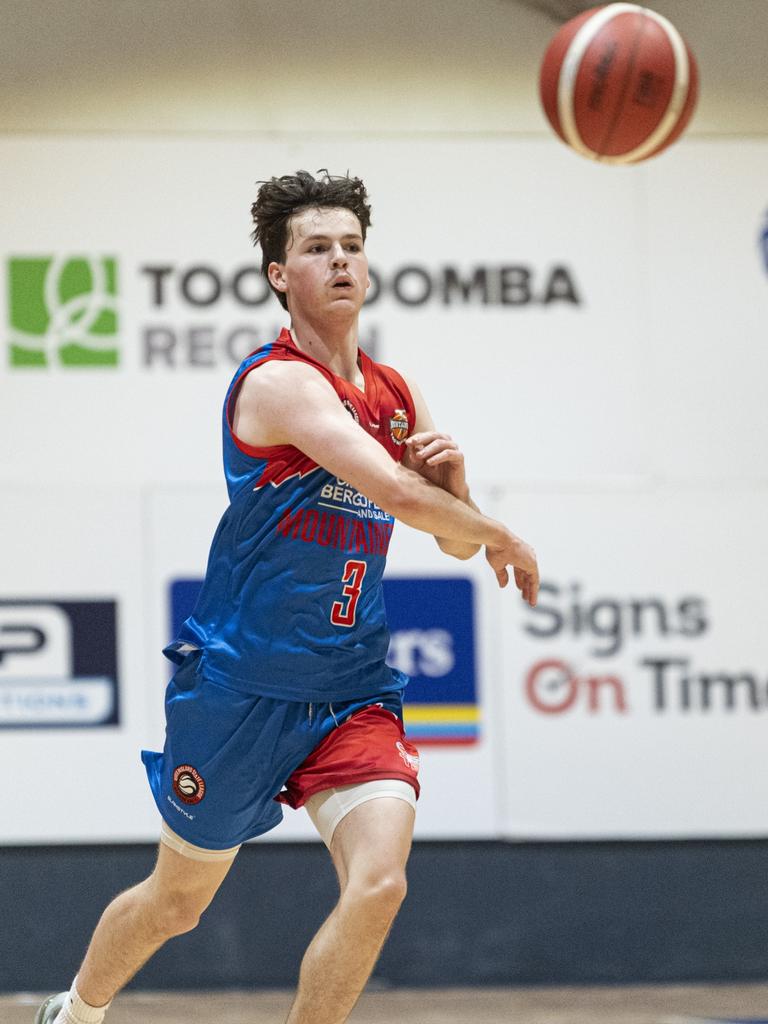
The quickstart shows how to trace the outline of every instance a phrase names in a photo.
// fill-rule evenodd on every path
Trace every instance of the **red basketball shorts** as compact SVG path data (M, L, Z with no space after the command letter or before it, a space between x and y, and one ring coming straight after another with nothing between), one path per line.
M417 749L405 737L402 722L396 714L376 703L366 707L352 715L331 731L289 777L283 790L276 799L294 808L300 807L313 795L327 789L375 780L398 779L412 785L418 798L420 790L418 779L419 757Z

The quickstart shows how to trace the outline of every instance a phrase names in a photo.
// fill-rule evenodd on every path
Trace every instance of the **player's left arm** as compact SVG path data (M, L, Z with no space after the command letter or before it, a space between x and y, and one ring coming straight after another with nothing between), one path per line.
M403 460L403 465L421 475L475 510L480 511L471 498L465 475L464 456L457 444L449 435L436 431L434 422L421 392L413 382L406 379L414 404L416 419L413 433L405 440L406 450ZM438 546L445 553L463 560L470 558L480 549L480 545L451 540L435 535Z

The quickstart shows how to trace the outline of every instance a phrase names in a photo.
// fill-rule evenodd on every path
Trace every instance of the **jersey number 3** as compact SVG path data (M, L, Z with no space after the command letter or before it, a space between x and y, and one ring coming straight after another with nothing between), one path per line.
M348 560L345 564L341 582L345 584L342 589L343 600L334 602L331 610L330 619L333 624L346 627L354 626L355 622L357 604L360 596L363 579L368 565L364 561Z

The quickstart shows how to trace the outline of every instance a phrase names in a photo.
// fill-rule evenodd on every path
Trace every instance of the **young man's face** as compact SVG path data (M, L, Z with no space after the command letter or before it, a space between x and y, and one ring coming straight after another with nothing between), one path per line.
M303 316L313 320L328 318L333 320L354 319L363 304L369 284L367 258L364 251L361 227L356 215L344 208L306 208L290 219L285 261L269 265L270 280L278 289L286 293L289 309L293 317Z

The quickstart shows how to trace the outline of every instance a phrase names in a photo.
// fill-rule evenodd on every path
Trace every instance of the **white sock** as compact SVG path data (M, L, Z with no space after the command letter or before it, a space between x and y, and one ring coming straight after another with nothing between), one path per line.
M101 1007L94 1007L83 1001L78 992L76 986L77 978L75 978L62 1008L55 1019L54 1024L102 1024L107 1010L112 1001Z

